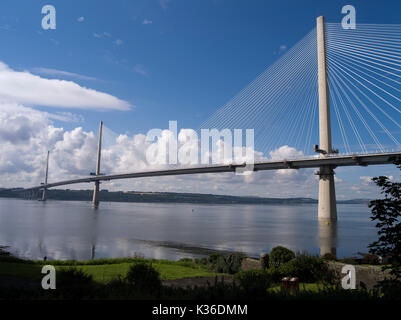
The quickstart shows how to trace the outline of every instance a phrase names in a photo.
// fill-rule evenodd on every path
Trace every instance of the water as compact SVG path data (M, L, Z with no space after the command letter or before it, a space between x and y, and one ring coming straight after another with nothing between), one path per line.
M263 252L269 252L273 246L281 245L296 251L304 250L316 254L336 249L338 257L350 256L359 251L366 252L367 245L376 239L376 230L369 218L370 212L367 205L338 205L338 224L319 224L317 217L317 205L215 205L136 203L111 203L101 202L99 210L92 210L90 202L66 201L51 201L43 202L27 200L0 198L0 245L9 246L8 250L19 257L35 259L40 259L46 256L50 259L73 259L86 260L92 258L125 257L137 254L150 258L176 259L201 256L200 252L182 248L181 244L197 247L245 252L251 256L258 256Z

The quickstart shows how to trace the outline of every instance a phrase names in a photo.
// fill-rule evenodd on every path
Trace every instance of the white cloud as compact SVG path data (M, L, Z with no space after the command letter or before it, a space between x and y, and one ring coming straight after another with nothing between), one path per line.
M28 106L41 106L101 110L126 110L130 109L130 104L109 94L80 86L76 83L71 81L43 78L26 71L22 72L13 70L0 61L0 100L10 102L12 102Z
M150 20L146 19L144 19L142 23L142 24L146 25L154 23Z
M119 46L123 44L123 41L120 39L116 39L113 43Z
M37 185L43 180L45 159L47 150L51 151L49 174L49 181L53 182L71 178L86 176L95 170L95 158L97 147L96 133L85 131L82 127L66 130L53 124L53 119L68 121L80 116L68 113L50 113L36 110L14 102L5 102L0 100L0 187L16 187ZM314 169L295 170L259 171L247 176L239 176L232 173L214 174L206 174L121 180L102 183L102 188L113 190L130 190L213 193L239 195L248 195L268 197L307 197L318 198L318 177L314 174ZM168 169L169 165L150 165L146 159L146 151L151 143L145 140L145 135L139 134L132 136L114 133L105 126L104 133L101 171L107 174L162 169ZM353 185L342 179L336 179L337 199L362 198L374 198L377 194L377 188L371 181L371 176L362 176ZM289 146L283 146L269 153L269 160L275 160L303 156L302 152ZM92 189L92 184L79 184L66 187L74 189ZM264 161L268 160L261 152L255 152L255 161ZM165 142L171 132L164 130L161 141L155 143ZM179 136L184 134L189 129L181 129ZM179 148L186 140L179 138ZM197 144L193 143L189 147L198 148ZM339 175L343 178L350 174ZM219 141L218 145L222 150L222 145Z
M294 148L287 146L289 145L284 145L277 149L272 151L269 153L271 158L271 160L276 160L291 159L295 159L303 156L303 152L299 151Z
M83 116L78 114L74 114L69 112L58 112L56 113L46 113L49 119L59 120L60 121L67 122L71 122L75 123L80 122L84 122L85 120Z
M84 80L97 80L96 78L71 72L60 70L49 68L35 67L30 70L34 73L52 76L65 77L69 77Z
M0 103L0 187L32 186L38 184L43 180L46 151L50 149L51 153L49 172L49 181L57 181L65 179L86 176L95 169L95 157L97 146L96 133L86 131L80 127L70 130L55 127L52 122L50 114L16 104L10 104ZM250 195L278 197L293 196L316 196L315 191L317 184L312 175L307 171L291 170L291 174L283 175L275 171L257 172L249 176L240 176L230 173L151 178L125 180L103 183L101 187L113 190L130 190L192 192L210 193L212 188L214 193L240 195ZM146 150L151 143L146 141L143 133L132 136L112 134L114 140L110 143L105 143L102 152L102 166L101 171L108 174L169 168L169 165L150 165L146 160ZM88 184L67 186L69 188L84 189L93 187ZM165 142L171 132L164 130L162 139L159 143ZM255 153L256 161L266 160L261 153ZM179 142L179 148L185 141L181 138ZM197 148L197 144L193 143L190 147ZM183 134L188 130L184 129L180 131ZM276 156L281 151L275 151Z
M78 18L77 19L78 22L83 22L85 18L82 16Z

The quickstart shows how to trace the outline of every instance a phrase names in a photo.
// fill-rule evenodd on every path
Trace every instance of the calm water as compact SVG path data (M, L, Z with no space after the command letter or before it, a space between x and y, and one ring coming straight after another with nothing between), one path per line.
M295 250L306 250L312 253L319 253L336 247L338 257L349 256L359 251L367 251L366 246L376 238L376 230L369 218L370 212L366 205L338 205L338 224L319 224L317 217L317 205L278 206L274 205L215 205L128 203L101 203L99 210L92 210L90 202L52 201L42 202L36 201L0 198L0 245L6 245L13 254L22 257L36 259L46 256L50 259L78 259L82 260L105 257L123 257L141 254L146 257L174 259L199 256L193 252L182 250L180 243L196 247L231 250L244 252L252 256L257 256L262 252L268 252L273 246L282 245ZM163 245L159 242L166 242L168 246Z

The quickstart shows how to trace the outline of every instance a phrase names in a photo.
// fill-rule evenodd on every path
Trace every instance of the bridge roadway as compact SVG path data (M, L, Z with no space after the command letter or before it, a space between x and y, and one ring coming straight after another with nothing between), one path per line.
M401 160L401 152L391 152L387 153L364 154L342 155L332 155L325 157L314 157L290 160L271 161L255 163L252 171L288 169L314 168L324 166L330 166L333 168L341 166L363 166L383 164L390 164L396 159ZM118 174L91 176L87 177L44 184L23 190L31 190L49 188L66 185L81 183L86 183L98 181L106 181L122 179L149 177L164 176L192 174L235 172L236 168L246 167L244 163L239 165L225 165L197 167L192 167L163 170L138 172Z

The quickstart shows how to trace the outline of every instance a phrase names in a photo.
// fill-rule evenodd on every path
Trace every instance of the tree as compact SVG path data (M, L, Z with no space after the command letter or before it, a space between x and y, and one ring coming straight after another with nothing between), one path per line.
M401 280L401 196L401 183L391 181L387 176L380 176L372 179L377 186L381 188L381 192L384 196L384 199L378 199L370 202L369 207L372 208L372 221L377 221L376 228L378 228L378 240L369 245L369 251L374 254L380 255L384 258L388 259L389 264L383 266L383 270L390 269L390 274L394 276L397 281ZM394 164L401 170L401 160L394 160Z

